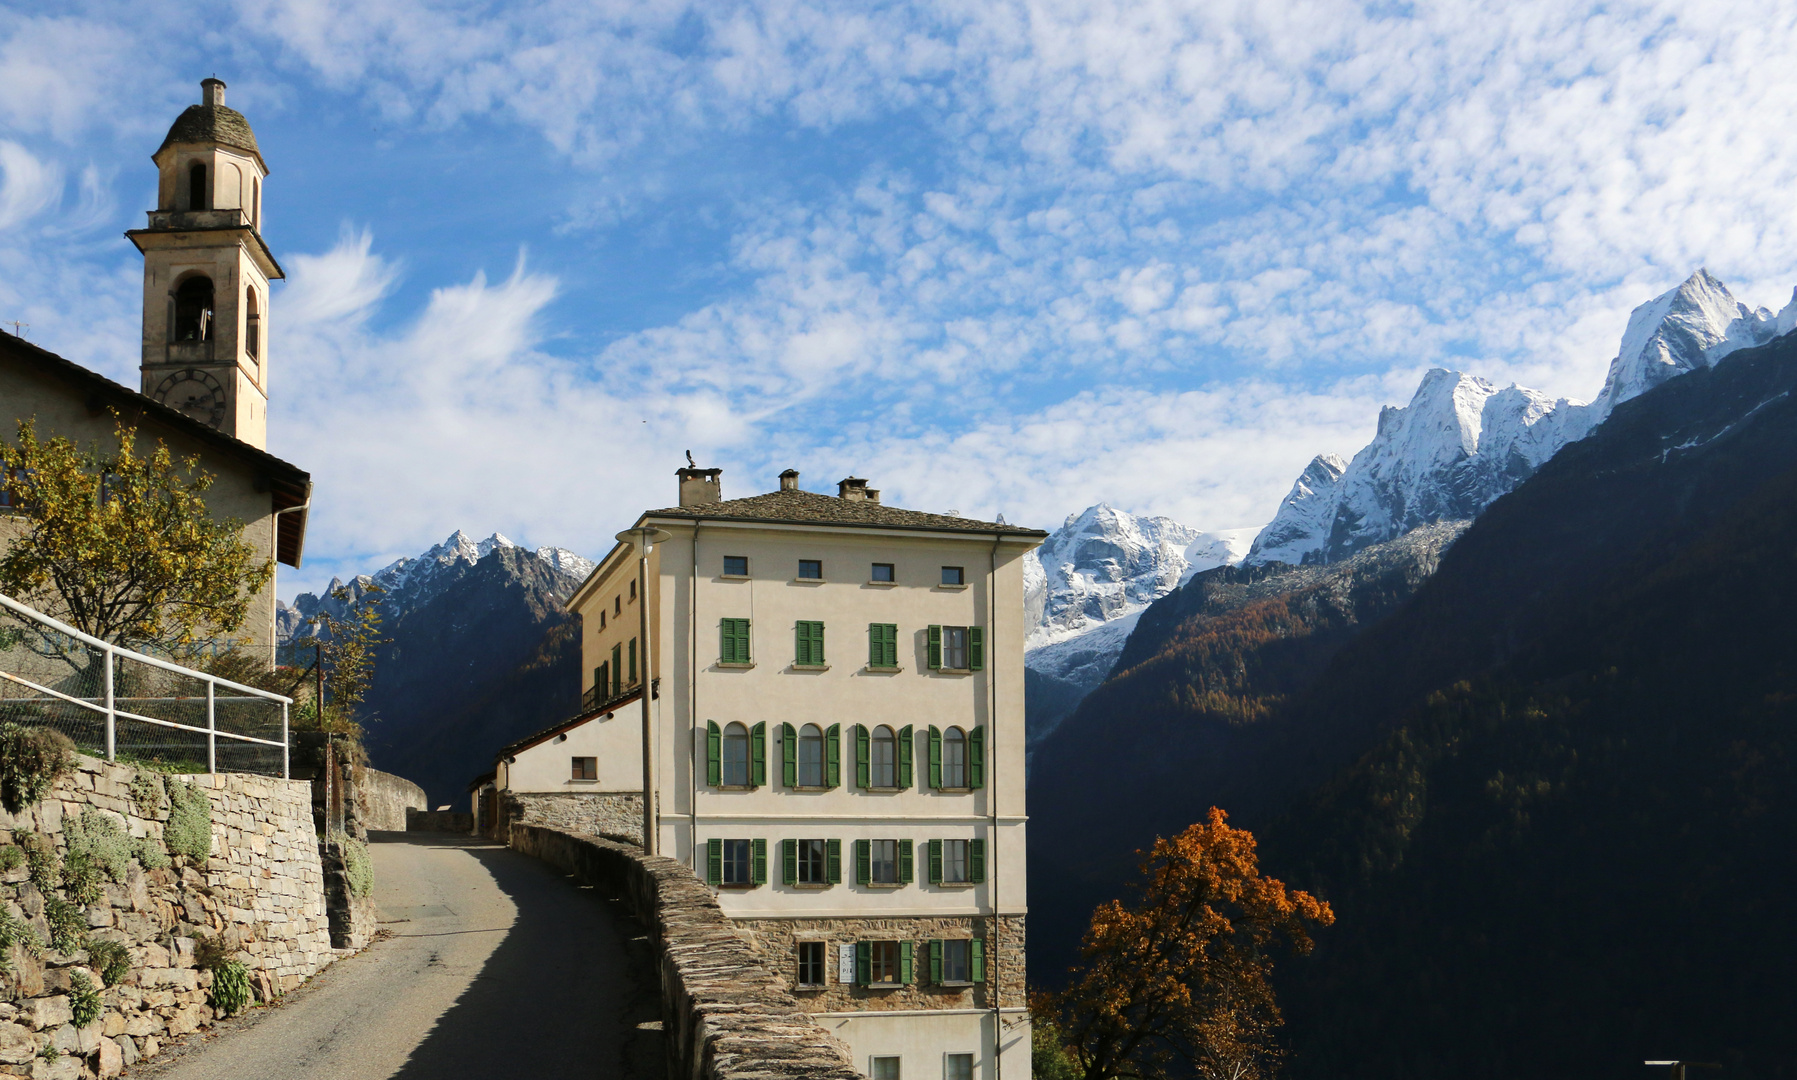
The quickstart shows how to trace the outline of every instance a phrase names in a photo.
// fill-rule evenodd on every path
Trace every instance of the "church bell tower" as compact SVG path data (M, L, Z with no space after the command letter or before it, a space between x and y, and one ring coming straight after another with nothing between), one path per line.
M265 450L267 425L269 281L285 277L260 235L263 186L268 171L244 115L224 105L226 83L211 77L202 82L202 101L180 113L153 159L159 170L157 209L149 211L149 227L126 233L145 258L141 392L244 442Z

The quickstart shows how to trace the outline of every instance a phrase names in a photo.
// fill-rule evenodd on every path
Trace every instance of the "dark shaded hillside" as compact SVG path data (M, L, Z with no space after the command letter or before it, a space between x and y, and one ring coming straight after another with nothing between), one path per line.
M454 578L434 587L430 596L383 625L373 684L365 704L367 743L373 765L420 783L434 806L448 802L461 808L468 780L488 768L496 747L548 724L542 715L569 716L579 704L578 642L573 655L535 675L517 674L519 692L538 696L495 699L498 688L522 667L538 660L548 632L575 621L556 596L567 580L527 550L501 547L471 566L453 567ZM465 718L475 707L490 709L492 723L482 724ZM495 742L483 742L489 732L504 735ZM514 729L504 718L512 717L522 730Z
M1626 405L1594 436L1570 447L1473 525L1409 606L1350 645L1282 724L1281 740L1248 769L1255 779L1331 777L1291 815L1262 832L1271 869L1330 898L1340 921L1311 960L1285 972L1297 1076L1639 1076L1643 1058L1682 1057L1725 1061L1729 1077L1797 1076L1797 991L1786 976L1797 964L1797 932L1786 912L1797 877L1789 856L1797 825L1797 633L1791 622L1797 587L1797 346L1787 338L1672 382Z
M1202 573L1146 610L1111 677L1038 750L1030 778L1032 961L1037 982L1054 983L1074 957L1074 948L1093 907L1114 895L1135 864L1135 851L1200 819L1213 803L1238 811L1260 792L1234 783L1273 733L1269 723L1326 669L1334 655L1364 629L1396 608L1425 581L1466 524L1443 522L1361 552L1338 566L1221 567Z

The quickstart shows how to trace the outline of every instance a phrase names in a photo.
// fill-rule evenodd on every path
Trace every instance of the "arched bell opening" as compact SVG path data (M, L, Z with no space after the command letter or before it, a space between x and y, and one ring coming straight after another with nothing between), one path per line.
M210 209L210 191L207 181L207 166L202 163L194 163L189 170L189 209L196 211Z
M210 277L196 275L183 280L175 292L173 339L176 343L209 341L213 339L214 288Z
M248 358L259 359L259 342L260 338L259 309L257 295L254 286L246 286L245 297L246 329L245 338L245 347Z

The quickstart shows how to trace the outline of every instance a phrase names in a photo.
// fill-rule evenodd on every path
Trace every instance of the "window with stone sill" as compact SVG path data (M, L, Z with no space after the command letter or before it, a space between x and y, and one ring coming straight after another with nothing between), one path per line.
M973 1071L974 1055L970 1053L949 1053L944 1055L944 1080L973 1080Z
M596 757L592 756L572 756L571 781L597 781Z
M801 988L820 988L826 985L827 978L826 959L826 943L822 941L799 941L797 945L797 985Z
M900 1058L896 1056L876 1056L871 1058L870 1080L902 1080L900 1069Z

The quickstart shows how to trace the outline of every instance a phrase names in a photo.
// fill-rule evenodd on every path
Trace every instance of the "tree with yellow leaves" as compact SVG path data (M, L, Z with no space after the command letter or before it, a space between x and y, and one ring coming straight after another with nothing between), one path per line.
M1281 1054L1274 1035L1282 1021L1269 979L1273 952L1281 946L1305 954L1313 947L1307 926L1329 926L1335 917L1327 904L1260 873L1253 834L1228 826L1225 812L1212 807L1208 819L1169 839L1158 839L1142 860L1138 902L1131 907L1115 900L1097 908L1084 938L1074 984L1054 998L1067 1051L1085 1080L1154 1080L1188 1070L1207 1080L1263 1080L1275 1071Z
M66 438L39 439L31 419L19 420L16 445L0 444L0 484L6 488L8 508L23 529L0 556L0 590L101 640L177 656L233 635L247 618L252 597L267 585L273 574L273 563L242 538L242 522L211 517L202 498L215 478L199 470L197 456L178 461L161 441L140 455L135 429L120 422L116 429L117 450L84 449Z

